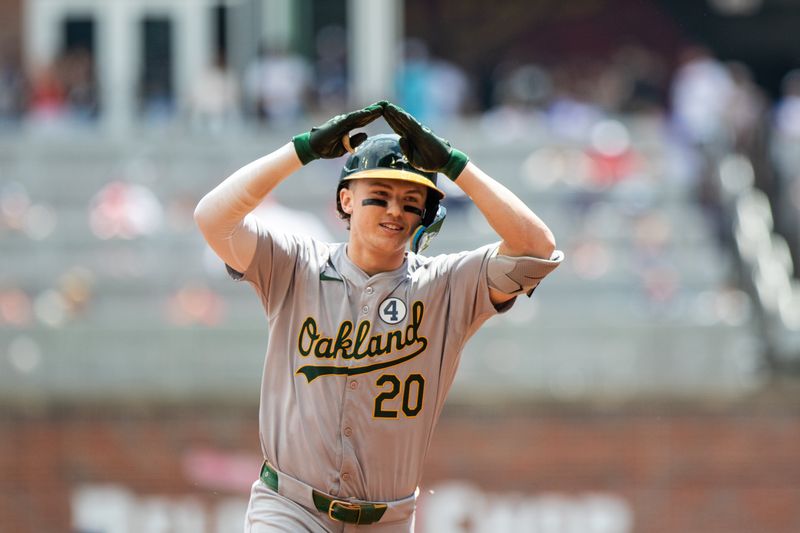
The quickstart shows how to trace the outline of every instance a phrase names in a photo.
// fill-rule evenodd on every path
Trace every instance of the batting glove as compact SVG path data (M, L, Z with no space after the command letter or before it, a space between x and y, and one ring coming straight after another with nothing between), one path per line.
M452 147L448 141L435 135L430 129L419 122L411 115L396 105L385 102L383 112L385 120L400 137L399 142L402 150L411 165L421 170L429 172L441 172L454 182L461 173L469 161L468 155Z
M347 142L352 150L367 138L367 133L358 133L350 137L349 132L354 129L365 126L381 116L383 111L382 101L359 110L335 116L323 124L313 128L308 132L293 137L292 141L299 159L304 165L318 158L337 158L348 152Z

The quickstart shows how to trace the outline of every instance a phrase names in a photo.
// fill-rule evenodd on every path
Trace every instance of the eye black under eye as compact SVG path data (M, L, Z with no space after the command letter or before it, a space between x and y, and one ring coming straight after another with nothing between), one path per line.
M367 198L362 201L362 206L371 206L388 207L388 203L385 199L371 198Z

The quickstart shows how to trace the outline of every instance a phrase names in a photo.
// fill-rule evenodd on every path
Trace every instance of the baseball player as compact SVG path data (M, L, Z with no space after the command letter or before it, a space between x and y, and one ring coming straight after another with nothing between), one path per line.
M492 315L509 310L516 296L530 293L563 259L547 226L510 191L479 169L469 158L392 103L379 102L366 108L337 116L235 172L202 199L195 210L196 223L233 278L247 280L259 295L269 321L269 343L265 359L260 402L260 439L264 460L259 479L253 484L244 526L245 532L301 531L324 532L363 529L378 532L413 532L415 506L424 458L466 341ZM336 206L349 228L348 242L334 244L279 231L248 214L283 180L316 158L338 158L351 150L337 188ZM439 204L444 195L436 183L440 172L464 189L502 241L460 253L427 257L417 253L440 228L446 212ZM396 134L368 136L350 133L382 116Z

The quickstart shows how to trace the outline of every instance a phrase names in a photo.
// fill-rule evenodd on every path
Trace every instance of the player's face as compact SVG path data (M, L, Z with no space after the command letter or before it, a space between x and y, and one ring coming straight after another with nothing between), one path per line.
M398 180L360 179L352 182L347 190L343 188L341 200L343 209L351 215L351 241L357 239L367 245L388 253L404 251L406 244L412 233L421 223L421 214L424 209L427 190L423 185Z

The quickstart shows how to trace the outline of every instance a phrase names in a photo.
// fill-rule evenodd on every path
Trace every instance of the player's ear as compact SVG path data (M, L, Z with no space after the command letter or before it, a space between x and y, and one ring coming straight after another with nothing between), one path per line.
M351 189L352 185L351 183L350 186L343 187L339 192L339 196L340 204L344 213L348 214L352 214L353 200L353 193Z

